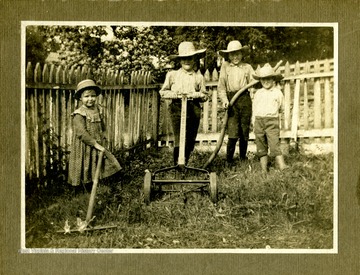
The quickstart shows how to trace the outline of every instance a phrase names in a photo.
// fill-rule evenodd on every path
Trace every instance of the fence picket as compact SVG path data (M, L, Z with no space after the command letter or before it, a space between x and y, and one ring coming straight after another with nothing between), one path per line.
M324 123L324 127L326 128L330 128L331 127L332 119L332 98L330 86L330 80L329 78L325 78L324 83L324 108L325 106L324 115L325 119ZM330 64L329 60L325 60L324 67L324 71L326 72L330 71Z
M46 176L46 165L47 161L46 157L47 153L46 147L46 137L45 133L47 129L47 123L48 125L46 114L46 104L45 91L43 88L42 90L38 92L40 93L39 98L40 111L39 116L41 122L39 123L39 127L41 127L40 131L41 135L41 140L38 142L41 144L42 150L41 159L42 163L42 167L41 171L42 175Z
M54 64L53 63L50 67L50 70L48 83L55 83L56 76L56 72Z
M30 124L29 120L31 116L27 115L28 113L29 115L29 104L30 100L29 99L28 90L25 90L25 98L28 100L25 100L25 143L25 171L27 171L29 175L31 171L30 172L29 162L30 164L31 155L29 152L29 148L31 148L29 142L30 133L29 124ZM28 77L28 73L26 71L26 73Z
M42 75L42 81L43 83L47 83L49 79L49 69L47 64L45 64L43 68Z
M120 135L120 140L119 149L123 149L124 147L124 143L125 127L125 105L124 92L122 91L118 94L120 94L120 110L119 108L120 114L120 125L119 129Z
M211 79L213 81L218 81L219 75L217 70L215 69L214 68Z
M35 83L39 83L42 82L41 77L41 68L40 63L37 63L35 67L34 76L34 81Z
M59 67L55 70L56 72L55 79L55 83L58 84L60 84L62 81L62 66L57 66Z
M204 78L204 79L207 83L208 82L211 80L210 77L210 73L208 69L205 71Z
M213 132L217 132L218 128L217 122L218 122L217 116L218 110L218 96L217 89L213 87L211 88L212 92L211 97L212 103L211 114L212 120L211 131Z
M317 129L321 128L321 91L320 78L316 78L315 80L314 87L314 128ZM315 72L317 72L320 70L319 63L317 62L314 67L315 68Z
M139 143L141 141L140 136L141 138L141 114L143 110L144 109L141 109L142 102L142 98L143 98L141 90L138 87L137 90L137 106L135 110L136 110L136 116L137 122L135 126L135 130L137 134L136 135L136 139L135 144Z
M111 90L106 90L106 122L108 137L109 147L111 151L113 147L113 133L112 129L113 129L112 109L111 102L112 104L111 98L112 100L112 90L110 89Z
M81 72L81 68L79 67L77 67L74 72L75 74L75 83L79 83L82 79Z
M158 126L160 118L159 115L159 107L160 99L158 91L154 90L152 92L152 139L154 140L155 146L157 146L158 134L159 126Z
M54 126L54 141L56 148L59 148L59 143L60 125L61 122L60 117L60 98L59 93L55 90L53 90L53 94L55 99ZM59 159L59 150L55 149L54 152L54 161L58 161Z
M26 83L30 83L34 82L34 75L32 66L31 62L28 62L26 69Z
M136 113L136 123L135 128L136 136L135 144L137 144L140 140L140 133L141 125L140 120L142 109L141 111L142 95L141 91L138 87L137 89L137 104L135 109ZM140 80L138 77L138 81ZM139 78L139 75L138 76Z
M33 93L28 92L28 115L28 123L26 126L26 130L29 134L28 135L28 174L30 178L36 177L36 174L34 170L33 166L35 162L33 161L35 144L34 137L34 124L33 120L35 119Z
M81 69L81 74L80 72L81 76L82 81L83 80L87 78L87 74L88 72L87 67L85 64Z
M294 97L293 110L292 114L291 129L291 136L293 141L296 142L297 142L297 134L299 119L299 112L300 94L300 81L301 80L297 79L295 84Z
M207 133L209 128L209 100L203 103L202 118L203 133Z
M308 80L306 79L304 79L304 94L303 107L304 105L303 114L304 128L306 131L309 127L309 111L308 92ZM309 63L307 60L304 67L304 72L305 74L309 73L310 68L309 67Z
M129 103L128 122L128 129L129 137L128 143L130 147L133 146L133 132L134 118L133 112L134 114L134 107L135 91L132 89L130 89L129 99ZM130 81L133 86L134 76L134 72L132 72Z
M74 84L75 82L75 66L73 66L75 65L71 66L71 68L70 68L67 82L70 84Z
M119 113L120 112L116 111L114 113L114 148L119 148L119 138L121 134L119 131ZM115 91L115 95L114 100L115 101L113 110L120 110L120 93L117 91Z
M285 130L288 130L290 127L290 117L291 99L291 90L290 81L286 81L284 85L284 99L285 103L284 114L284 126ZM285 67L284 75L285 77L290 75L290 66L289 62L286 62Z
M34 94L33 99L34 103L33 108L34 128L34 133L33 138L34 138L35 158L35 166L36 176L39 177L40 175L40 169L39 165L40 161L39 156L39 141L38 143L39 135L39 130L38 111L38 103L37 99L38 97L38 93L37 89L34 89Z

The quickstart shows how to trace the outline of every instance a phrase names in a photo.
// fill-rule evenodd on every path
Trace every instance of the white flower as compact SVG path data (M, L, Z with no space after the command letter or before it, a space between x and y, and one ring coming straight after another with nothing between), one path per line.
M68 220L65 221L64 232L65 230L64 234L70 233L69 234L71 233L69 223L68 225Z
M77 228L81 234L82 233L85 231L85 230L87 226L87 224L86 220L82 221L81 218L77 218Z

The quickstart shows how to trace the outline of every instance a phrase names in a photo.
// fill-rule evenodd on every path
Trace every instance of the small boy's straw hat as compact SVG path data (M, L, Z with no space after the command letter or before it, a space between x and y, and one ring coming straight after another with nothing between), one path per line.
M249 49L249 47L247 46L242 46L240 42L238 40L234 40L230 42L229 43L226 50L219 50L219 54L223 57L227 57L230 52L233 52L241 50L242 51L248 51Z
M178 55L171 55L167 58L171 59L175 59L184 57L188 57L196 55L199 55L200 58L202 58L206 55L205 54L206 49L196 50L194 45L192 42L184 41L185 42L181 42L178 47Z
M257 80L262 79L260 78L275 77L273 78L277 81L279 81L284 78L283 77L280 73L275 72L275 71L268 62L263 67L256 71L254 75L253 73L253 78Z
M76 91L74 96L77 100L78 99L80 98L83 91L90 89L94 90L96 93L96 95L99 95L101 92L101 88L97 86L93 80L89 79L84 79L86 80L83 80L78 83Z

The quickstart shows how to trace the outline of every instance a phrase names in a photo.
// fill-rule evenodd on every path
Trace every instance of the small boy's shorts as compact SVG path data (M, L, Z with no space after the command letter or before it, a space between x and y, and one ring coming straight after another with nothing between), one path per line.
M268 149L270 149L269 155L274 157L282 154L280 146L280 136L279 117L255 117L254 127L255 141L257 149L257 155L260 157L264 156L268 154Z

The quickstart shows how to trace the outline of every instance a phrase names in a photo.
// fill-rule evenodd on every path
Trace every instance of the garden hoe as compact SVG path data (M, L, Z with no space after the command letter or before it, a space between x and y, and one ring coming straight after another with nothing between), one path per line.
M60 233L64 233L65 234L73 232L78 232L82 233L85 231L101 230L106 229L118 227L116 225L102 226L89 227L89 223L96 217L92 217L97 187L99 180L100 173L102 162L105 153L107 157L116 158L109 152L100 152L93 181L93 183L91 192L89 202L86 219L82 222L81 218L77 218L77 226L75 229L71 229L69 225L67 219L65 222L64 230L60 230L56 232Z
M211 163L215 158L219 151L222 145L224 138L227 124L228 120L228 116L229 110L234 104L237 100L240 95L245 91L259 82L259 80L253 80L253 81L238 91L233 97L229 103L228 109L225 113L223 121L223 127L221 131L220 135L215 148L214 150L207 161L203 166L203 169L206 169ZM282 60L281 60L275 65L274 70L276 71L280 66L282 62Z
M197 92L189 94L181 94L175 97L166 97L166 99L177 99L181 98L181 115L180 128L179 151L178 164L174 166L160 169L152 173L148 170L145 171L144 182L144 199L146 204L150 203L152 190L154 192L156 185L160 191L161 187L167 185L183 184L192 185L197 185L197 188L191 191L195 191L208 186L211 199L215 204L217 201L217 177L215 172L211 172L211 173L204 169L190 167L186 166L185 159L186 126L187 108L187 101L201 96ZM195 171L206 175L205 179L185 179L185 171ZM170 170L175 170L175 173L181 173L181 179L163 179L159 177L162 173L172 171Z

